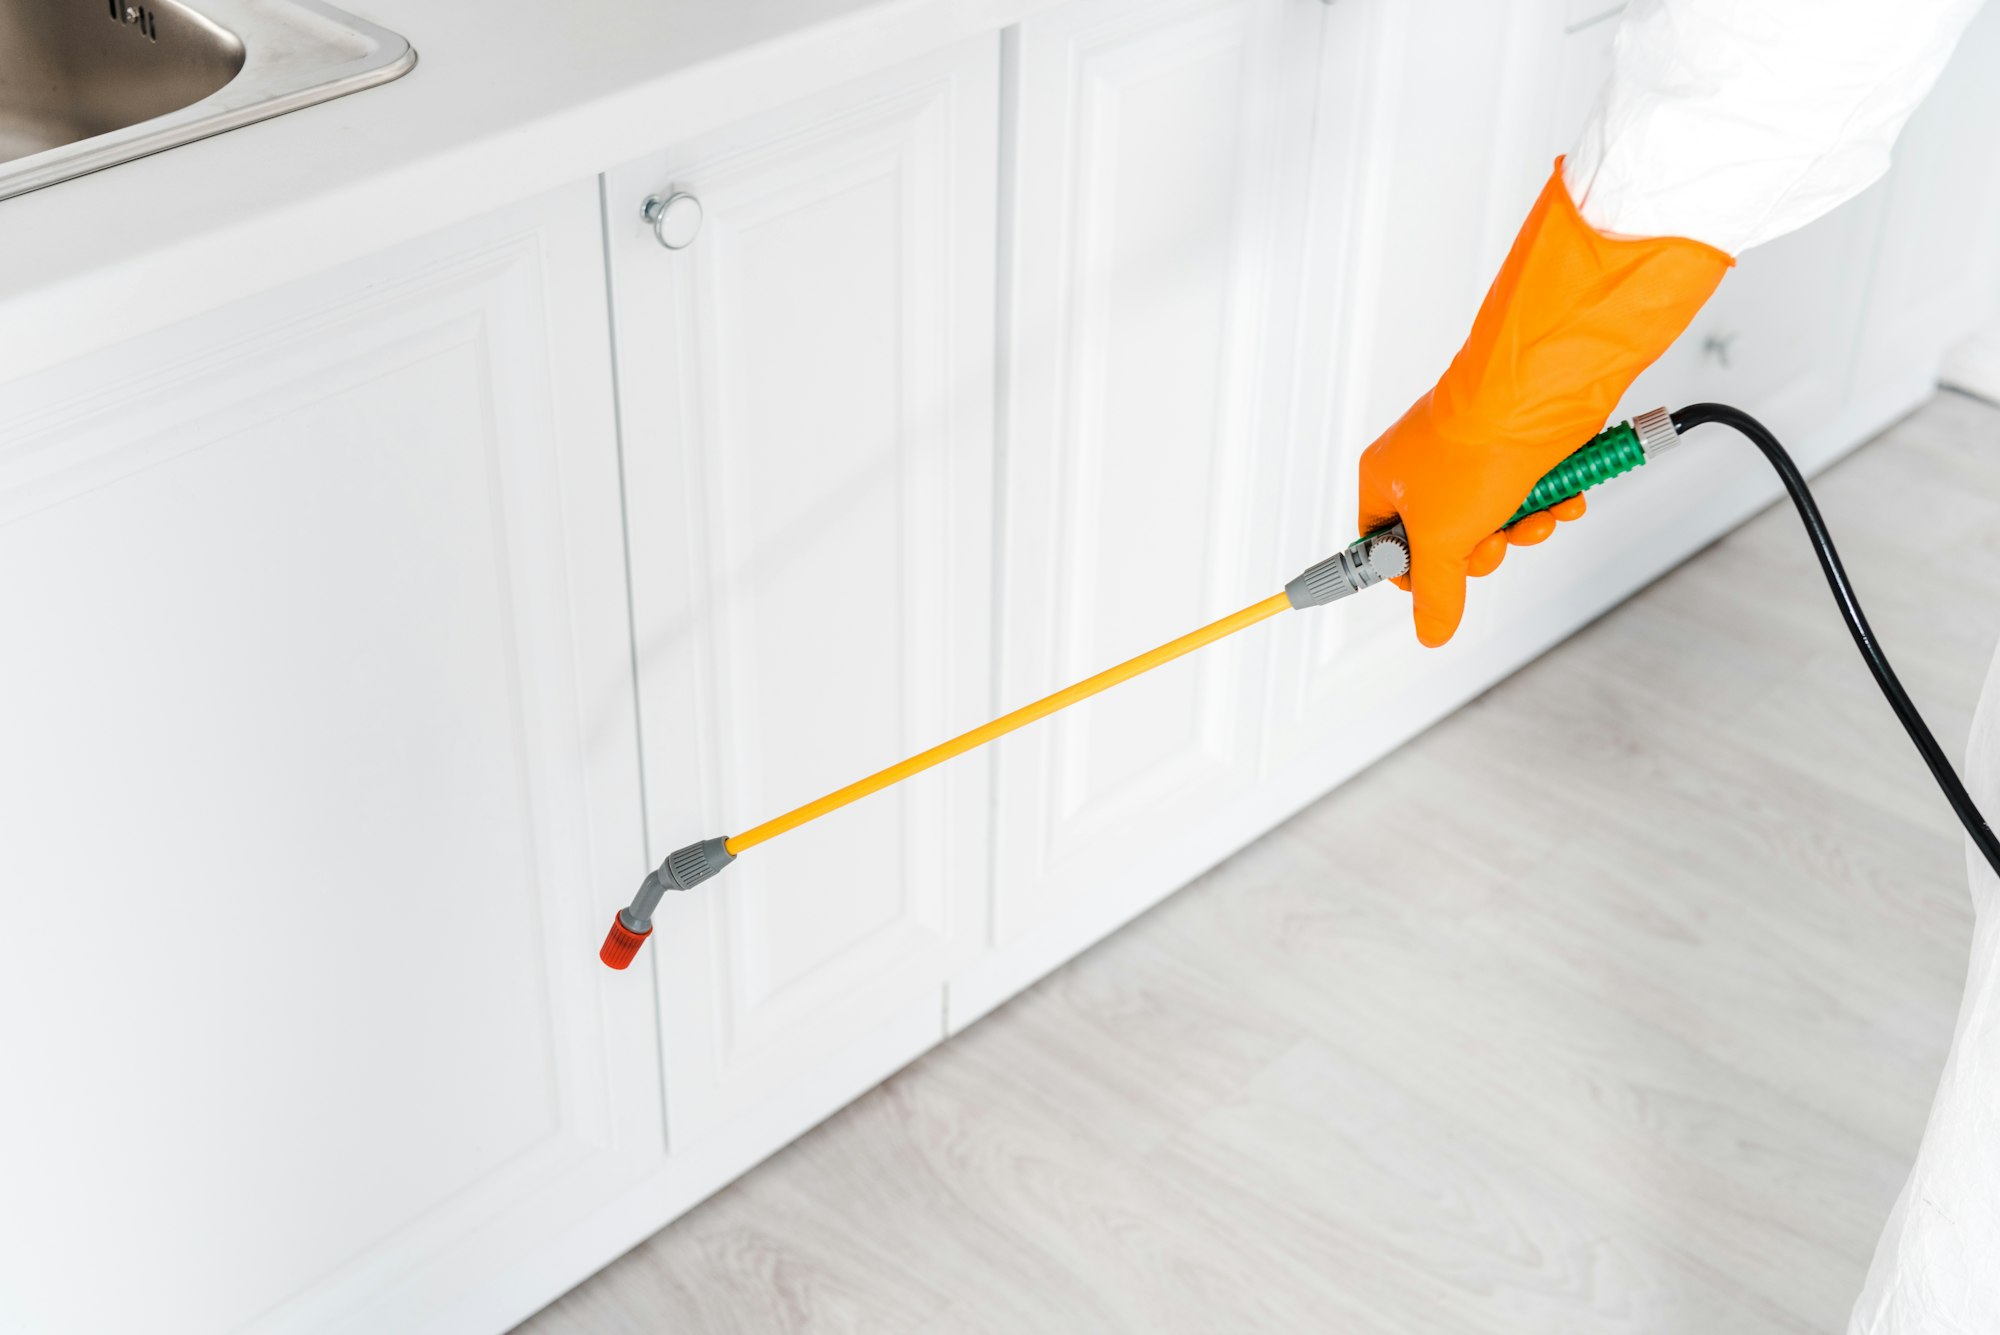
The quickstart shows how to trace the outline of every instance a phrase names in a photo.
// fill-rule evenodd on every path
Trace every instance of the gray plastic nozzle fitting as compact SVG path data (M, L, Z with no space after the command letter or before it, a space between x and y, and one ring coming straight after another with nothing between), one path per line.
M1284 591L1293 609L1317 606L1343 598L1381 581L1406 574L1410 566L1409 547L1403 525L1399 522L1363 537L1301 573L1286 585Z
M735 858L726 848L726 837L717 837L686 846L671 853L642 883L630 906L619 911L619 920L627 930L642 935L650 930L652 914L666 890L687 890L716 875Z

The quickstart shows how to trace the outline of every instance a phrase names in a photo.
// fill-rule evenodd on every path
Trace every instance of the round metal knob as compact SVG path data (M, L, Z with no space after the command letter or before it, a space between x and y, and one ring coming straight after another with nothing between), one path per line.
M675 191L663 196L649 196L644 202L641 215L651 224L658 243L668 250L683 250L692 243L699 232L703 218L702 206L696 197L686 192Z

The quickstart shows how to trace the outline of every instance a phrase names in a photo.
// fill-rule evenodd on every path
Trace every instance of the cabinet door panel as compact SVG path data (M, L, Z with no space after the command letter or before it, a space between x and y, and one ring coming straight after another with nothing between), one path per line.
M1973 18L1935 88L1911 118L1897 144L1893 166L1886 184L1883 231L1871 282L1857 378L1866 384L1934 374L1941 353L1979 328L1994 312L1996 274L2000 272L2000 83L1993 74L2000 57L2000 9L1989 5Z
M7 904L0 969L7 1095L0 1098L0 1326L25 1331L402 1330L607 1198L664 1150L651 1011L615 996L594 959L604 906L642 866L601 251L595 191L585 185L0 390L0 877Z
M1318 30L1319 8L1281 0L1085 1L1031 17L1017 29L1010 329L1001 699L1012 706L1250 602L1272 578L1271 526L1257 520L1276 476L1273 442L1290 366L1290 305L1314 83L1309 38ZM999 745L995 888L986 976L965 986L974 1012L1045 968L1050 942L1065 954L1178 883L1138 868L1208 805L1245 784L1256 761L1257 648L1233 641L1148 676Z
M998 40L988 38L622 169L609 177L651 838L656 856L695 838L740 830L978 721L989 703L992 301ZM709 887L665 903L656 944L667 1047L670 1136L677 1151L836 1053L889 1031L906 1043L912 1011L927 1013L930 1039L940 1033L941 988L983 893L985 781L976 760L926 776L753 851ZM641 199L670 185L699 197L705 220L693 245L663 250L637 214Z

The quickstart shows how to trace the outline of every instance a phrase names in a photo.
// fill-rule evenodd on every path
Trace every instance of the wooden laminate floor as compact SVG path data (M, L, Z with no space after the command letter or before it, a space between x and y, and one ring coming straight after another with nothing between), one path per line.
M825 1331L920 1335L1086 1332L1823 1332L1839 1330L1915 1146L1952 1026L1971 921L1957 829L1847 641L1788 507L1756 520L820 1127L521 1326L530 1335ZM1959 754L2000 621L2000 410L1946 393L1830 472L1816 488L1884 642L1948 750Z

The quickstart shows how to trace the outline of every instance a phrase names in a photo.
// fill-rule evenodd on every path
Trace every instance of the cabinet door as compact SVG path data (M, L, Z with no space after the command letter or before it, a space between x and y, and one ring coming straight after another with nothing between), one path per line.
M1281 581L1353 539L1360 452L1433 384L1456 350L1528 204L1546 180L1554 151L1542 152L1567 21L1549 0L1407 0L1391 5L1334 5L1327 10L1311 180L1307 255L1301 268L1303 360L1285 484L1272 512L1283 516L1283 560L1271 574ZM1388 589L1304 615L1278 617L1266 637L1272 652L1261 817L1268 824L1315 797L1456 704L1474 680L1489 682L1499 671L1485 663L1446 686L1437 682L1437 668L1468 661L1462 650L1426 655L1413 641L1406 595ZM1512 86L1523 66L1530 100Z
M1910 120L1898 142L1886 190L1885 220L1870 290L1856 379L1863 385L1930 384L1943 351L1974 332L1994 311L1996 270L2000 270L2000 78L2000 6L1988 5L1973 19L1937 85Z
M1275 486L1290 368L1306 161L1312 131L1315 39L1325 6L1293 0L1084 0L1029 17L1012 36L1014 174L1006 217L1010 244L1000 700L1015 706L1228 612L1275 588L1272 525L1264 520ZM964 1023L1175 887L1216 855L1209 809L1249 783L1256 763L1260 652L1248 636L1156 672L998 744L995 881L985 960L953 987L953 1023Z
M739 831L982 720L988 707L997 37L964 45L621 169L608 177L649 831L654 857L697 838ZM961 952L984 890L986 781L979 760L948 766L755 849L694 894L668 896L650 946L664 1023L670 1143L675 1154L755 1109L794 1128L824 1111L828 1087L849 1098L942 1034L942 984ZM643 198L673 189L699 198L703 221L691 245L669 252L640 217Z
M411 1330L458 1295L499 1284L517 1257L621 1192L663 1149L654 1018L594 960L606 912L643 870L599 213L593 187L578 187L0 389L0 1017L0 1326L18 1332Z

